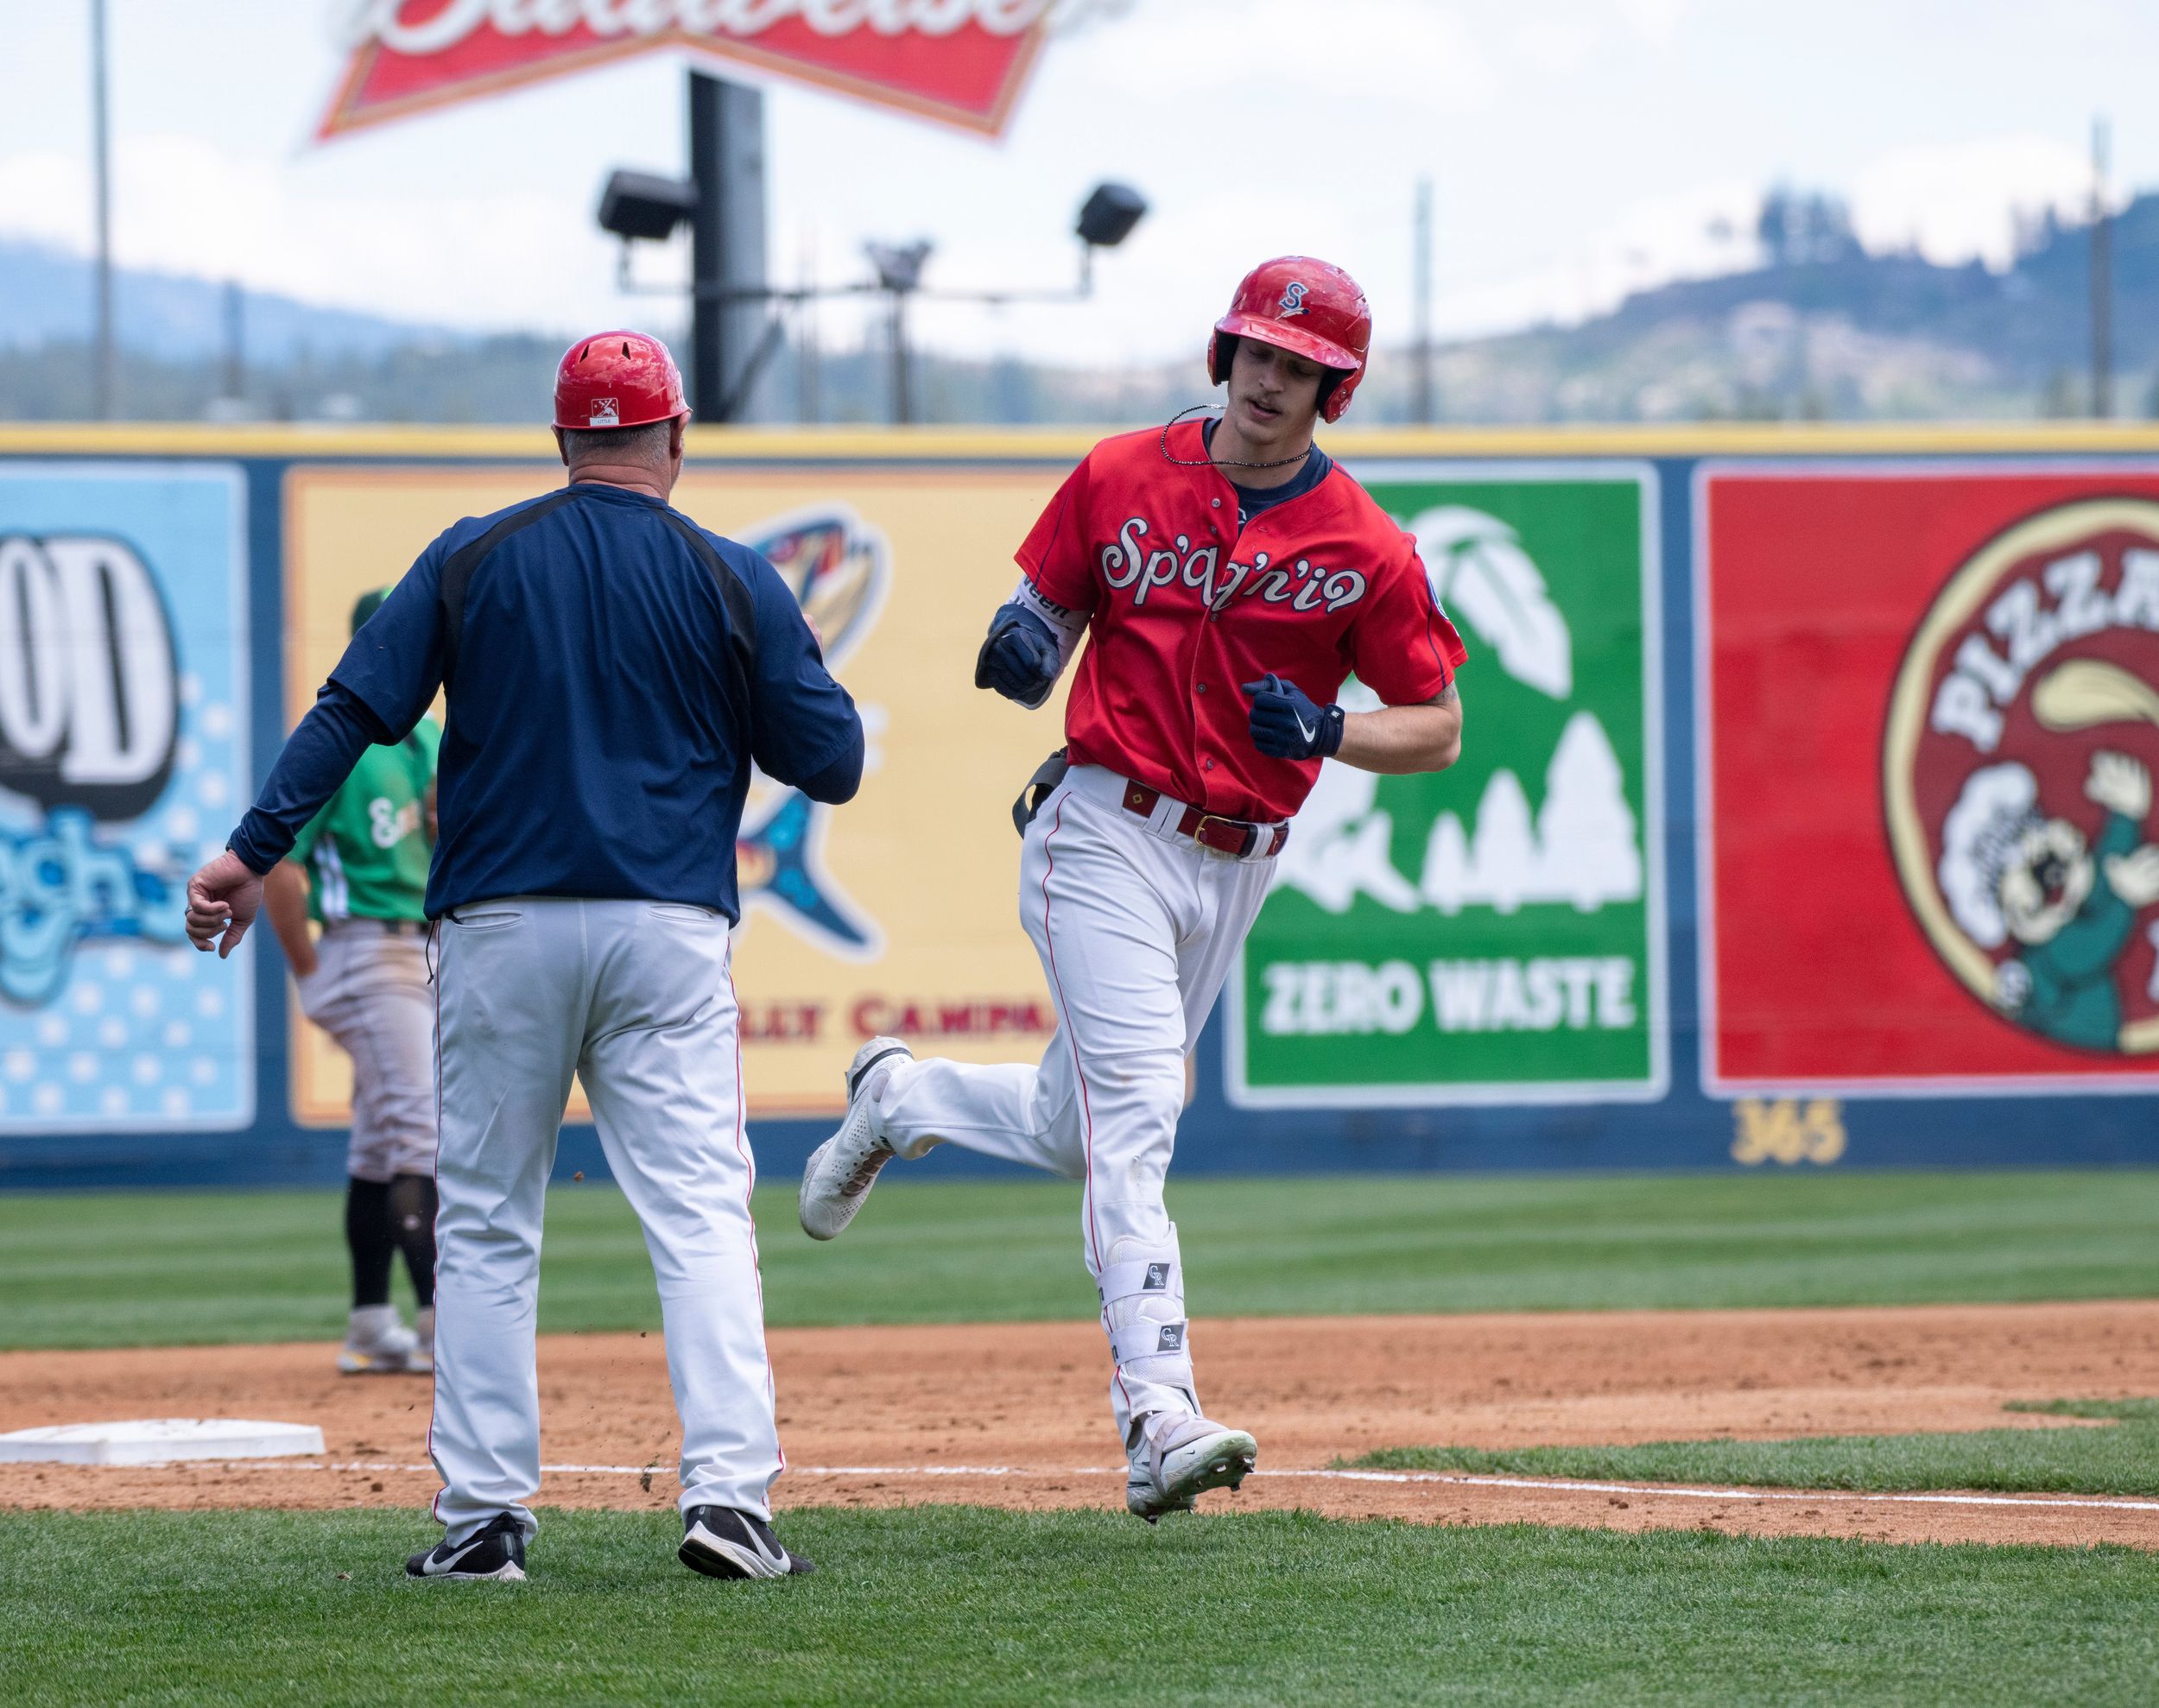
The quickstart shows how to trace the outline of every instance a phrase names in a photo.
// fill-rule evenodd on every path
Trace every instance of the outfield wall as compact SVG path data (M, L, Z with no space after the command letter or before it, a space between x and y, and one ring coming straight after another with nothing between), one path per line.
M1777 429L1334 433L1329 447L1413 533L1467 643L1465 759L1444 777L1379 780L1331 765L1297 825L1241 968L1202 1045L1180 1166L1215 1169L2041 1165L2159 1160L2159 431L2070 427L2051 431ZM341 1173L346 1064L298 1015L267 931L220 964L179 943L178 884L226 834L343 645L353 598L394 578L440 528L558 482L544 438L501 431L0 429L0 1186L330 1180ZM1018 849L1007 807L1057 729L969 686L983 622L1016 579L1010 551L1088 440L1072 433L697 432L680 507L766 552L795 585L869 722L873 764L858 802L837 812L761 784L739 849L748 906L737 950L754 1130L767 1168L789 1170L830 1123L840 1066L864 1035L903 1029L925 1048L980 1061L1034 1055L1048 1038L1048 996L1013 911ZM589 1129L571 1126L560 1167L603 1168Z

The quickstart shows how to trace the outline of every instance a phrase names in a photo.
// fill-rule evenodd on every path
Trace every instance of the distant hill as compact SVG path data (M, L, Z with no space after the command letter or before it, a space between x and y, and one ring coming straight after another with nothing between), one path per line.
M1448 422L1757 419L2014 419L2086 411L2090 341L2090 228L2048 220L2028 230L2011 268L1936 265L1915 254L1866 252L1834 198L1778 192L1764 198L1760 233L1768 265L1637 293L1611 313L1571 326L1549 326L1440 347L1433 359L1440 418ZM269 418L528 422L544 395L560 340L538 334L473 335L250 293L244 298L244 414ZM919 410L924 420L994 422L1150 422L1210 395L1200 383L1194 358L1130 370L1072 370L1006 358L980 361L922 354L916 365ZM80 419L88 410L89 267L81 258L0 240L0 419ZM123 413L137 419L190 419L222 408L225 292L216 282L122 270L116 278ZM2116 414L2159 414L2159 193L2139 195L2112 223ZM759 419L869 422L887 419L889 361L874 348L807 353L783 345L757 389ZM1408 351L1391 339L1377 351L1354 419L1371 424L1407 419L1412 380Z
M116 268L114 277L116 341L130 353L167 364L212 360L224 351L226 287L220 282L162 273ZM308 352L318 357L378 357L402 345L458 338L444 329L302 302L288 297L250 291L243 298L243 336L248 360L282 364ZM87 342L92 332L92 268L88 259L32 244L0 239L0 348L23 350L53 343Z
M1447 346L1434 355L1440 408L1447 421L1668 420L1728 417L2019 417L2085 411L2091 345L2090 227L2046 223L2032 231L2012 268L1998 274L1976 263L1946 268L1914 255L1868 253L1849 240L1744 272L1674 283L1632 295L1611 313L1570 327L1548 326ZM2112 231L2115 413L2159 414L2159 194L2143 194L2117 216ZM1407 411L1409 362L1397 345L1358 398L1375 397L1375 414L1399 420Z

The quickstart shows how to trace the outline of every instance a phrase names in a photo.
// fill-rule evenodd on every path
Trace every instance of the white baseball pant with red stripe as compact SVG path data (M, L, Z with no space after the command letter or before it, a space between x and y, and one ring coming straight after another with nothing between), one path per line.
M1197 1412L1176 1230L1162 1198L1186 1085L1184 1067L1269 887L1272 862L1212 851L1174 830L1186 806L1164 796L1144 818L1125 808L1125 781L1098 767L1075 767L1044 803L1024 836L1021 867L1020 916L1042 960L1060 1025L1039 1066L980 1066L934 1059L900 1066L890 1077L875 1117L877 1129L905 1157L942 1141L1083 1180L1083 1249L1116 1363L1111 1400L1121 1439L1146 1415Z
M640 1220L658 1283L670 1377L682 1428L681 1506L726 1505L769 1519L768 1490L782 1468L750 1200L754 1169L744 1128L736 1007L725 918L700 907L623 900L515 898L463 906L437 925L440 1101L435 1386L429 1452L445 1483L434 1509L454 1544L507 1510L532 1534L540 1461L535 1331L544 1193L573 1072L581 1076L608 1163Z

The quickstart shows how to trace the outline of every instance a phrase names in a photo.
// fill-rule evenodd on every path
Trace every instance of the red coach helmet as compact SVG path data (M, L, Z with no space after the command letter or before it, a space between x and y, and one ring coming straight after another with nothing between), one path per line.
M1359 285L1339 268L1311 257L1293 256L1268 260L1251 270L1238 285L1227 313L1217 322L1207 349L1210 381L1219 385L1228 379L1237 338L1249 337L1294 352L1335 371L1338 379L1322 390L1321 417L1332 423L1344 414L1364 370L1371 330L1370 307Z
M643 333L619 330L599 332L573 344L560 359L554 384L554 426L567 430L592 430L635 427L690 415L679 370L663 342Z

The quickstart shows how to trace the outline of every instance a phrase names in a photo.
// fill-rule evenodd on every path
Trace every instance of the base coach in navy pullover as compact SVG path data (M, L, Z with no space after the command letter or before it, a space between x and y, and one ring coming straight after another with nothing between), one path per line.
M543 1198L573 1073L581 1077L610 1165L642 1222L661 1294L670 1376L682 1426L683 1561L714 1577L774 1577L807 1568L773 1536L767 1494L782 1465L762 1319L727 928L739 916L734 845L752 768L833 804L852 797L864 764L863 727L792 593L758 554L704 530L670 507L688 412L665 346L637 333L606 332L572 345L557 373L555 430L569 481L549 494L454 526L429 546L346 650L224 851L190 882L187 927L198 947L229 953L256 914L262 881L370 743L401 741L442 690L447 704L427 908L437 953L440 1139L435 1402L429 1435L444 1540L408 1561L415 1578L522 1578L540 1469L535 1325Z

